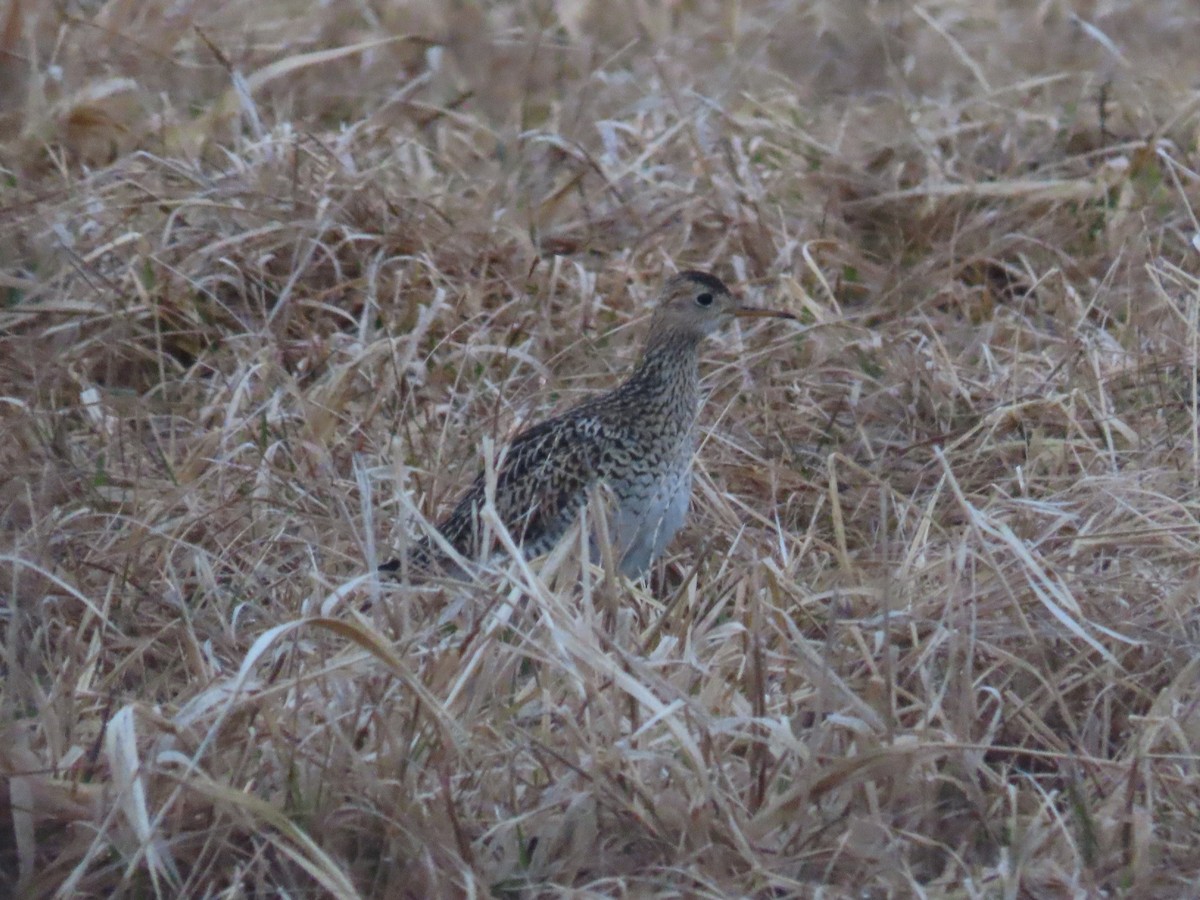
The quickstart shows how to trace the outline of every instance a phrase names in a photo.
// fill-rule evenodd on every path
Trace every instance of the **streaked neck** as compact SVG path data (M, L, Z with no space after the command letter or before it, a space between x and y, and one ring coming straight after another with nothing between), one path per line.
M650 334L638 364L621 389L626 396L632 394L656 407L668 407L686 420L694 417L699 403L698 370L699 348L703 338L696 335L671 330Z

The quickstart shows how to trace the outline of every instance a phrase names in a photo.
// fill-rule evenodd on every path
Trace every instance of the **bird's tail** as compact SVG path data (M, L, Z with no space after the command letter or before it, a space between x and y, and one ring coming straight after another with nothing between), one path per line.
M378 571L398 579L402 578L406 575L410 580L423 580L441 575L454 575L460 571L460 567L445 553L433 545L428 538L423 537L412 542L404 554L393 558L378 567Z

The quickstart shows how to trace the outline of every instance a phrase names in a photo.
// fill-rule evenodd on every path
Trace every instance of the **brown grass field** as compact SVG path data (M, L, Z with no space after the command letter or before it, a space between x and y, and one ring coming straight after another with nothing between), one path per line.
M1192 0L745 0L334 0L0 0L0 895L25 898L458 897L1186 898L1200 896L1200 6ZM542 561L494 563L469 582L381 583L374 567L427 528L513 430L616 382L638 353L649 303L666 273L710 267L752 303L790 310L803 320L733 327L706 346L700 452L691 519L647 584L579 564L575 539Z

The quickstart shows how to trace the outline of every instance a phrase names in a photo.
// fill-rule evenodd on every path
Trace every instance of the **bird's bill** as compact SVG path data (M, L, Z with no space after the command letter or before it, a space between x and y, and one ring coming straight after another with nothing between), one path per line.
M787 312L743 306L744 307L736 307L733 311L733 315L740 318L762 318L767 317L789 319L796 320L796 316Z

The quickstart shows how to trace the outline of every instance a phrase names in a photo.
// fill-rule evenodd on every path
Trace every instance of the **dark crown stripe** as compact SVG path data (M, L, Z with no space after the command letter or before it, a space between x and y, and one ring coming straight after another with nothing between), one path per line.
M672 280L678 283L685 282L695 283L715 292L721 292L728 293L728 288L719 278L709 273L697 270L685 270L676 275Z

